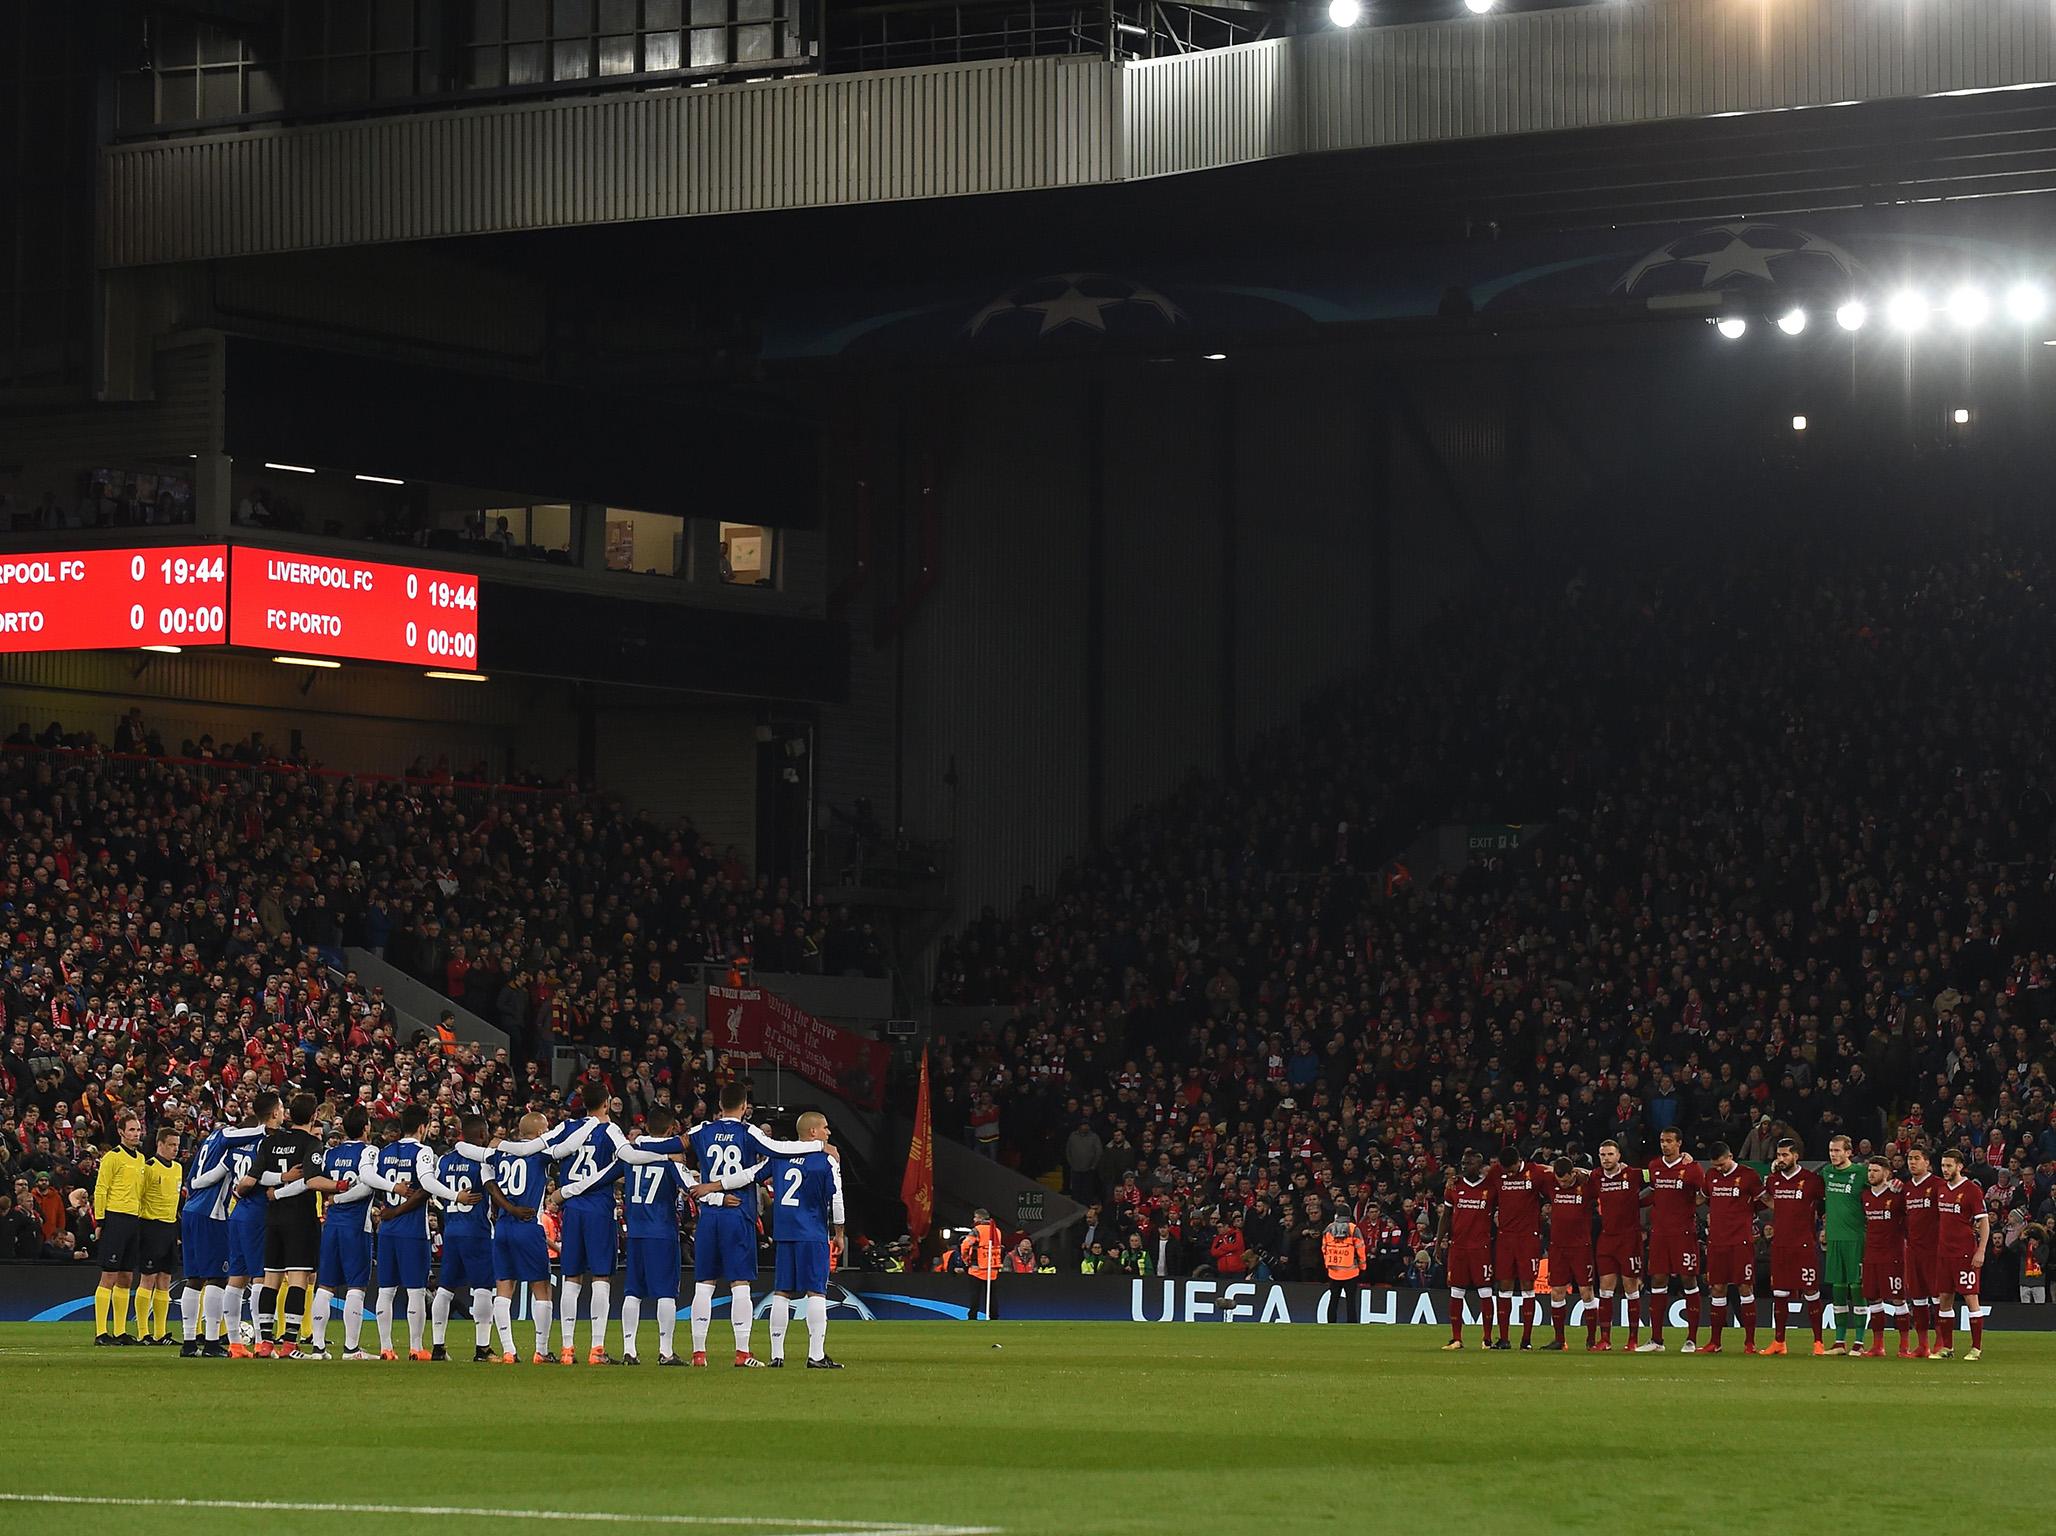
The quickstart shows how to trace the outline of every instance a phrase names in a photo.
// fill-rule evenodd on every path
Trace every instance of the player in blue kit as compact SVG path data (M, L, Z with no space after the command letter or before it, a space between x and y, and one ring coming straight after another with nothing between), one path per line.
M314 1346L310 1359L326 1359L326 1335L336 1295L343 1296L343 1359L360 1361L375 1358L360 1347L367 1293L371 1280L373 1188L362 1176L368 1163L375 1173L377 1151L364 1139L369 1117L363 1106L351 1105L340 1117L344 1140L322 1152L319 1177L308 1182L327 1195L323 1216L312 1325Z
M229 1355L247 1359L254 1353L270 1354L268 1343L255 1352L237 1337L246 1317L246 1297L251 1308L247 1314L254 1338L260 1338L255 1281L263 1277L268 1204L265 1194L258 1192L247 1198L236 1198L228 1213L228 1275L224 1303ZM238 1143L229 1150L226 1176L230 1193L251 1171L262 1134L283 1122L284 1112L280 1095L269 1090L258 1093L252 1101L251 1124L259 1136Z
M799 1139L816 1145L804 1155L775 1157L769 1167L775 1260L774 1288L769 1315L771 1367L783 1367L784 1342L794 1298L802 1299L808 1335L807 1369L842 1369L826 1354L827 1290L831 1266L831 1246L843 1241L844 1203L839 1163L827 1156L828 1124L824 1114L810 1112L800 1115L796 1127Z
M758 1270L756 1199L754 1192L705 1195L700 1202L694 1250L695 1289L691 1310L693 1365L706 1366L706 1346L716 1285L726 1282L731 1294L731 1316L737 1367L761 1367L751 1352L754 1297L750 1291ZM810 1142L780 1142L748 1122L750 1091L746 1084L732 1081L721 1089L721 1116L691 1128L686 1137L702 1180L726 1187L730 1177L774 1154L799 1155L819 1150ZM644 1151L656 1151L662 1143L644 1143Z
M225 1358L230 1351L223 1335L224 1283L229 1273L229 1216L234 1181L231 1154L238 1146L252 1152L264 1133L261 1124L237 1128L217 1128L204 1138L189 1167L186 1184L189 1194L181 1210L181 1233L185 1278L180 1303L184 1332L181 1357Z
M458 1144L460 1154L482 1158L486 1192L495 1211L492 1242L496 1295L491 1307L503 1364L517 1361L513 1330L513 1300L516 1285L529 1284L535 1333L533 1362L541 1365L554 1361L548 1347L552 1318L551 1265L547 1240L537 1216L546 1195L551 1159L541 1150L517 1154L509 1149L518 1144L540 1145L548 1123L542 1115L531 1112L518 1125L522 1143L504 1142L491 1149L481 1147L475 1135Z
M379 1287L375 1311L382 1360L397 1359L393 1346L394 1301L401 1287L407 1291L407 1319L411 1359L425 1361L431 1358L424 1346L430 1254L426 1202L431 1196L455 1204L478 1204L484 1197L476 1191L453 1191L438 1177L436 1152L420 1138L429 1116L425 1108L409 1105L398 1118L399 1137L379 1150L375 1167L360 1176L384 1197L374 1217L378 1222L377 1261Z
M442 1215L443 1241L441 1267L431 1309L431 1359L447 1360L446 1337L453 1302L459 1290L469 1290L474 1337L474 1363L489 1360L495 1278L492 1245L491 1206L481 1198L477 1204L445 1203ZM483 1192L487 1182L486 1161L455 1151L444 1154L438 1165L438 1176L447 1187L460 1193ZM471 1143L484 1142L490 1131L483 1117L472 1117L464 1123L464 1133Z

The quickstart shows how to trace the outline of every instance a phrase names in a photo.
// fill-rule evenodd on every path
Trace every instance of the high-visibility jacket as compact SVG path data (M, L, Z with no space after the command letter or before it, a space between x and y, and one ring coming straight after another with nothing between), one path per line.
M1003 1239L999 1228L993 1222L979 1223L960 1241L959 1252L967 1271L975 1279L984 1280L994 1278L1001 1272L1003 1257Z
M1360 1230L1352 1222L1346 1233L1338 1235L1332 1229L1323 1231L1322 1246L1324 1265L1329 1278L1333 1281L1353 1280L1361 1274L1367 1260L1366 1246Z

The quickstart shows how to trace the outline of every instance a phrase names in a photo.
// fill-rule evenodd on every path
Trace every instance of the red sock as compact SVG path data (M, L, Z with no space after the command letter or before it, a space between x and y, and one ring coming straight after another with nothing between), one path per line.
M1874 1314L1871 1323L1872 1349L1882 1352L1884 1344L1885 1330L1885 1324L1881 1314Z
M1641 1312L1644 1308L1638 1308L1636 1296L1631 1295L1626 1298L1628 1337L1627 1344L1630 1349L1634 1348L1639 1341ZM1646 1295L1642 1306L1646 1308Z
M1696 1291L1687 1291L1684 1303L1689 1342L1696 1345L1700 1324L1700 1293Z
M1529 1304L1524 1311L1522 1320L1521 1343L1524 1348L1531 1344L1532 1334L1537 1312L1541 1309L1543 1302L1541 1296L1531 1295L1527 1298Z
M1463 1330L1463 1298L1461 1292L1452 1292L1450 1300L1450 1311L1449 1315L1452 1341L1461 1343Z
M1821 1343L1823 1339L1823 1326L1824 1304L1821 1298L1813 1298L1807 1304L1807 1314L1815 1343Z
M1663 1339L1663 1320L1662 1313L1668 1301L1668 1291L1660 1298L1651 1291L1644 1290L1644 1319L1648 1326L1652 1340L1660 1343Z
M1610 1343L1614 1318L1614 1302L1611 1293L1601 1293L1597 1303L1600 1341Z
M1568 1306L1567 1301L1553 1302L1551 1309L1554 1340L1559 1346L1565 1343L1568 1314Z
M1713 1347L1719 1346L1725 1324L1727 1309L1725 1297L1715 1297L1712 1304L1709 1325L1709 1345Z
M1934 1308L1935 1318L1935 1334L1937 1347L1945 1349L1953 1347L1954 1319L1954 1308L1937 1303Z
M1895 1318L1900 1349L1903 1351L1909 1349L1909 1321L1908 1314L1902 1310Z
M1745 1330L1745 1346L1754 1349L1758 1328L1758 1309L1754 1296L1743 1296L1741 1300L1740 1308Z
M1930 1340L1930 1305L1925 1302L1912 1302L1909 1306L1919 1347L1924 1350L1928 1348Z
M1499 1339L1503 1342L1508 1341L1511 1299L1502 1295L1494 1298L1493 1305L1494 1318L1497 1324Z
M1983 1326L1983 1315L1981 1309L1973 1312L1970 1321L1971 1347L1975 1349L1981 1349Z
M1773 1297L1773 1333L1774 1341L1783 1342L1786 1337L1789 1314L1789 1303L1781 1297Z

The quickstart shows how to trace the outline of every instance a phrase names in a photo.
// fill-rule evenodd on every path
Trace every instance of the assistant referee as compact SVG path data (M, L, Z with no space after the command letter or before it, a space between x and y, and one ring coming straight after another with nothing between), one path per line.
M142 1120L130 1110L118 1117L117 1126L121 1144L102 1155L96 1178L92 1212L100 1225L100 1283L94 1294L96 1345L135 1345L139 1341L128 1333L130 1294L139 1262L143 1233L142 1210L148 1161L141 1152Z

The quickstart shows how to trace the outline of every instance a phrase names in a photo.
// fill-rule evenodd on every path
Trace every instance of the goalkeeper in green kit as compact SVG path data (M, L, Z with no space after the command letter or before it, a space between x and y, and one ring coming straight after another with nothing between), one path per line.
M1866 1169L1853 1160L1853 1142L1847 1135L1835 1135L1828 1144L1828 1166L1820 1171L1825 1187L1824 1209L1825 1221L1824 1285L1834 1310L1834 1341L1826 1351L1830 1356L1860 1353L1863 1347L1864 1312L1861 1281L1866 1221L1862 1197L1867 1181Z

